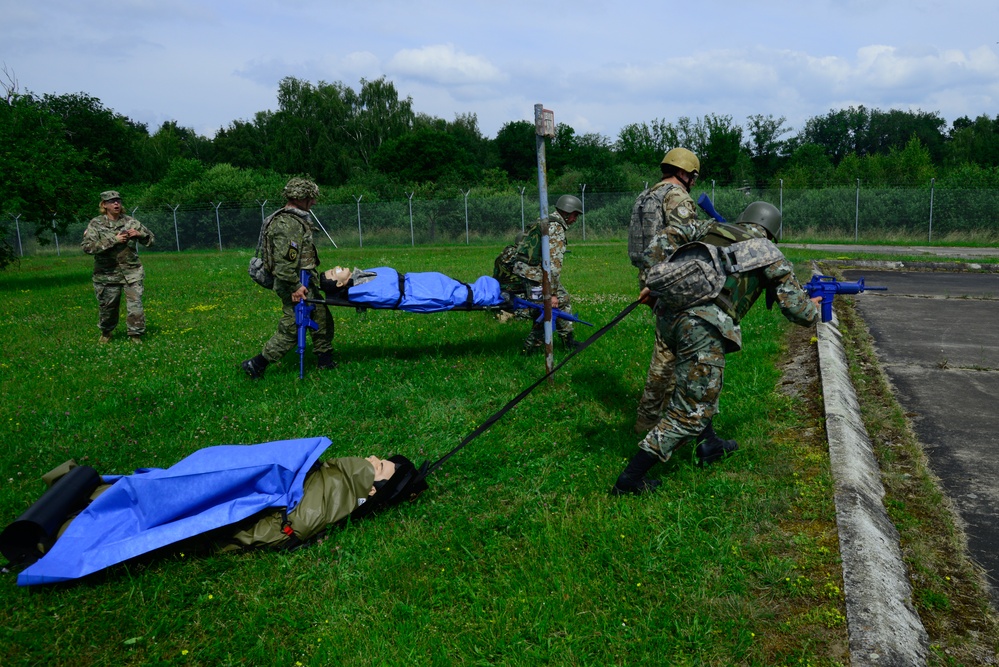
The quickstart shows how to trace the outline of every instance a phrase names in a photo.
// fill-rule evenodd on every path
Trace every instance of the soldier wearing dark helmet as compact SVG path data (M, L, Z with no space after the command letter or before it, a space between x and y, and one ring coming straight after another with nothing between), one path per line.
M726 354L740 350L742 341L739 323L760 296L766 292L768 307L776 302L786 319L803 326L810 326L819 320L818 297L811 299L795 278L793 268L771 242L780 228L781 214L777 208L765 202L754 202L740 215L735 225L713 223L699 241L721 247L747 241L742 247L754 244L746 253L757 251L767 258L751 270L727 274L721 291L713 300L674 311L664 307L660 298L656 303L657 332L675 359L675 387L669 397L661 418L639 444L639 450L619 477L612 490L614 494L640 494L654 490L660 483L644 476L656 462L668 460L673 452L684 443L701 440L695 451L701 465L708 464L736 450L737 441L704 435L718 409L718 399L722 388ZM646 275L649 284L641 291L640 299L654 301L661 283L656 281L664 262L652 267Z
M319 190L315 182L297 177L289 180L283 191L287 204L264 221L264 241L262 245L262 258L266 267L274 276L273 290L282 301L282 315L276 332L265 344L261 353L242 362L242 368L251 379L260 379L269 364L277 361L297 345L297 331L294 312L295 304L306 298L320 299L318 266L320 262L313 237L313 229L310 211L317 201ZM310 330L319 369L331 369L337 365L332 358L332 341L334 334L334 322L328 307L323 302L317 305L312 315L319 327L315 330ZM304 268L310 276L308 288L301 283L300 273Z
M518 236L514 244L507 246L494 262L494 277L498 280L503 291L529 299L533 296L539 296L542 282L540 217L534 224ZM561 275L566 247L566 232L583 211L580 199L572 195L563 195L557 200L554 211L548 216L550 265L549 275L553 306L567 313L571 313L571 296L562 284ZM542 325L535 322L525 341L522 353L529 354L543 350L544 344L544 331ZM559 317L556 322L556 332L567 349L574 350L581 344L574 339L573 323ZM516 313L517 317L534 319L534 311L525 309Z

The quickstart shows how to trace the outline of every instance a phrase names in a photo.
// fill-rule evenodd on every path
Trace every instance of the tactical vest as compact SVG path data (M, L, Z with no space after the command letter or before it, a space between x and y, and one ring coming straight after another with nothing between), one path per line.
M630 261L637 268L643 268L643 256L644 252L653 238L665 228L665 221L663 211L663 203L666 196L672 189L679 186L672 183L660 183L642 192L633 206L629 225L628 250Z
M661 312L676 312L712 302L723 309L737 323L753 304L763 289L756 271L782 260L783 256L773 243L735 225L713 224L709 232L700 241L683 245L667 260L651 268L647 277L647 285L658 298L657 310Z

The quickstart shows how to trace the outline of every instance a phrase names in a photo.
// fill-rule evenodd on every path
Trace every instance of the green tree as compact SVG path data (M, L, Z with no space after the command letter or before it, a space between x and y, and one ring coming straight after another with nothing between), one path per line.
M634 164L641 169L647 169L659 164L667 151L680 145L676 130L672 125L662 119L657 119L647 123L637 123L624 126L620 132L614 146L620 162Z
M527 121L513 121L504 124L498 132L494 141L499 159L499 167L504 170L512 181L528 182L537 181L536 134L534 124Z
M721 115L709 114L704 119L703 123L707 132L707 141L699 158L701 163L701 180L715 180L723 184L729 184L735 181L741 154L742 128L732 125L732 117L728 115Z
M442 184L471 185L479 172L472 154L460 144L459 140L448 132L426 126L384 142L374 157L373 164L380 171L404 183L411 184L434 182Z
M749 138L745 145L745 150L750 154L755 172L756 181L761 183L768 182L779 169L786 160L788 153L788 142L781 138L792 130L785 125L787 119L783 116L775 118L771 115L765 116L758 114L747 117L747 127Z

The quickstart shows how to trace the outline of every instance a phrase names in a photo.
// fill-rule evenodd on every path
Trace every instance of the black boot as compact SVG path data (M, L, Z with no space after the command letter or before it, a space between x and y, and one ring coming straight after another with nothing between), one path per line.
M718 437L713 428L713 423L709 421L708 425L697 438L698 444L696 448L696 453L699 465L703 466L708 465L730 454L738 449L738 443L734 440L726 440Z
M661 481L645 477L646 473L659 461L658 457L644 450L640 450L629 462L625 469L620 475L611 491L611 495L624 495L628 494L639 495L654 491L661 485Z
M582 347L582 343L575 340L573 333L570 333L562 337L561 336L562 343L566 350L573 352L577 351Z
M263 377L266 368L269 363L267 359L258 354L253 358L246 360L241 363L242 368L251 379L258 379Z
M337 362L332 359L332 352L327 352L317 353L317 368L321 370L327 370L334 369L338 366Z

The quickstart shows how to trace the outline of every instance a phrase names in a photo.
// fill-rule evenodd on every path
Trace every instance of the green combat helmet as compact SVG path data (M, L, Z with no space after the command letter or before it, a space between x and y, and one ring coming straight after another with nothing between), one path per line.
M291 200L297 200L314 199L318 198L319 192L318 186L312 181L299 177L295 177L288 181L283 191L284 198Z
M770 203L762 201L757 201L748 205L736 220L736 224L754 224L763 227L767 232L770 239L777 238L781 225L782 217L780 210Z
M572 195L563 195L557 200L556 209L564 213L582 213L582 203L580 199Z
M693 152L685 148L678 147L672 149L666 153L660 165L669 165L683 170L695 176L699 175L699 160Z

